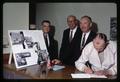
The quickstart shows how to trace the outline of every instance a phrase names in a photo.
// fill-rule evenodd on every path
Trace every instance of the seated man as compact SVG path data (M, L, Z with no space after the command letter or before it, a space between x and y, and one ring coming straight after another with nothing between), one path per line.
M50 58L51 62L53 59L57 59L58 57L58 44L56 40L55 41L54 36L51 35L51 29L52 31L51 27L52 29L51 24L52 23L48 20L43 20L41 24L42 25L42 29L45 42L47 48Z
M75 65L78 70L86 73L93 73L99 75L116 75L117 73L117 53L116 48L117 48L115 43L111 41L108 41L106 35L102 33L98 33L94 40L87 45L86 46L83 50L81 55L79 59L75 62ZM91 67L90 67L85 64L88 60L91 65Z

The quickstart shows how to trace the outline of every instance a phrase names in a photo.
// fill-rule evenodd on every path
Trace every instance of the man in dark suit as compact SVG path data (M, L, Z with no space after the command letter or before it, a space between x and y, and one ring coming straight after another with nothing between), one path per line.
M82 32L80 36L81 36L80 46L80 50L76 52L78 53L76 54L80 54L81 55L83 48L96 37L96 32L92 31L95 29L92 29L92 21L91 17L87 16L83 16L82 18L81 16L80 23L80 28ZM87 60L86 65L89 65L91 67L90 63L89 63ZM80 57L79 55L78 59Z
M80 28L82 32L81 37L80 50L81 50L90 42L95 38L96 34L96 32L92 31L91 25L92 27L92 21L91 17L87 16L83 16L82 18L81 16L80 23Z
M64 30L63 35L62 42L60 50L59 58L62 64L74 66L74 62L80 57L76 56L81 54L76 54L76 50L77 52L80 48L80 40L81 38L80 37L81 31L79 27L76 25L78 25L77 22L78 24L76 17L72 15L71 15L67 17L67 20L68 28Z
M51 24L49 20L43 20L41 24L42 26L43 34L45 41L46 46L50 57L51 62L53 59L57 59L58 57L58 44L54 38L54 37L55 36L51 35L50 31L51 33L50 29L51 31Z
M96 33L92 31L91 27L92 25L92 21L90 17L89 16L85 16L81 17L80 22L80 27L77 27L78 24L76 22L76 17L74 16L68 16L67 21L69 28L65 30L64 30L62 42L60 50L60 55L59 53L60 59L59 57L60 61L56 61L57 63L61 61L63 64L70 65L74 66L76 64L74 64L77 59L81 56L81 53L84 47L95 38L96 34ZM74 30L77 29L73 38L70 42L70 40L69 37L70 39L71 30ZM85 63L88 64L90 63Z

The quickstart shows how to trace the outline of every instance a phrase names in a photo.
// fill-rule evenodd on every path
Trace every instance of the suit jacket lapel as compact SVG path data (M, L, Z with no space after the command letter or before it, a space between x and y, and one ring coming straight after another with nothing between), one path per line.
M72 41L79 37L80 36L81 36L79 27L77 27L76 31L72 40Z
M90 42L93 36L92 31L91 31L89 35L85 44L86 45Z

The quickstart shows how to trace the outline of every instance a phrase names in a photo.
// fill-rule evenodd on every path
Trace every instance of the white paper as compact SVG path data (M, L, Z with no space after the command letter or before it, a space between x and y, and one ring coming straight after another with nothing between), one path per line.
M79 73L81 74L71 74L72 78L108 78L104 75L100 75L90 74Z
M65 66L55 65L53 67L54 72L55 71L65 68Z
M90 77L93 78L108 78L104 75L100 75L90 74Z
M71 74L72 78L90 78L90 75L88 74Z

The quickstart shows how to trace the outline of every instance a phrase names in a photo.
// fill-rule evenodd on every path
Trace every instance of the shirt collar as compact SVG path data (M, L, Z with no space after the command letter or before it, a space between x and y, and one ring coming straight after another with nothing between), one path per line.
M74 29L70 29L70 31L76 32L77 28L77 25Z
M91 31L91 30L86 33L83 32L83 34L89 35Z

